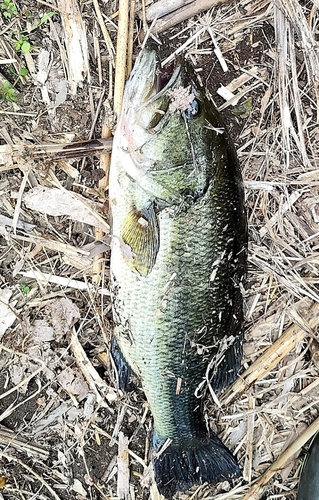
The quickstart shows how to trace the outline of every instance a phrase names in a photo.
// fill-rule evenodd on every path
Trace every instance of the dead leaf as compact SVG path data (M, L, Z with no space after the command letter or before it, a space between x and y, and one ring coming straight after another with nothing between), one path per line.
M33 324L30 329L31 333L34 337L34 338L43 342L48 342L54 339L54 330L52 326L50 326L46 320L35 320Z
M89 391L89 387L82 374L77 368L68 367L61 371L61 372L57 377L58 381L65 391L74 396L78 396L80 400L87 396Z
M73 220L85 223L92 226L98 227L104 231L106 230L106 224L103 224L100 219L99 213L102 208L102 204L92 202L78 194L75 196L72 192L56 188L50 188L42 186L39 186L32 189L25 194L23 199L27 207L32 210L49 215L58 216L67 215ZM95 217L94 213L98 214Z
M38 72L35 77L37 82L43 85L46 81L47 80L50 68L50 54L47 50L41 49L38 56Z
M16 301L9 304L10 299L13 291L7 288L5 288L0 290L0 341L3 336L8 328L13 324L16 318L16 315L12 309L16 305Z
M74 479L74 482L72 486L72 490L79 494L83 497L87 497L87 493L84 488L82 484L78 479Z
M89 393L84 404L83 414L87 419L91 418L95 408L96 398L95 394L91 393Z
M80 319L80 312L78 307L70 300L67 298L63 297L51 302L47 307L47 311L50 316L52 326L54 330L56 340L60 340L65 334L71 330L77 320Z
M39 369L39 363L35 362L28 356L21 355L23 356L16 356L13 362L9 365L8 369L11 379L12 385L17 385L37 370ZM19 389L19 393L20 392L24 394L28 391L28 383L24 383Z

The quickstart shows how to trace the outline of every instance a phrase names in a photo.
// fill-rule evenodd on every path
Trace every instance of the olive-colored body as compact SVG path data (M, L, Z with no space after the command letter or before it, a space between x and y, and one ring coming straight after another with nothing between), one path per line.
M166 442L172 443L159 458L154 458L155 476L161 492L169 495L196 482L226 478L238 474L238 468L234 458L216 437L209 438L202 422L200 403L201 388L208 372L212 389L218 391L234 380L240 366L242 349L242 281L245 273L247 232L242 181L235 152L217 112L204 96L191 67L182 60L178 61L168 83L158 92L155 87L156 53L147 49L139 57L125 91L123 109L115 136L109 188L112 219L111 278L116 341L127 363L140 378L154 419L154 451ZM176 470L177 456L181 462Z
M311 446L308 457L301 474L297 497L297 500L319 500L319 433L318 433L312 443Z

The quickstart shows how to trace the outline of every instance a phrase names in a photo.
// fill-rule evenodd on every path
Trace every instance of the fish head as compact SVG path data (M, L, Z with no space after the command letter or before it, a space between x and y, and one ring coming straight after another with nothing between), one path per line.
M203 193L207 187L212 167L211 127L207 127L208 122L215 128L219 117L214 113L214 109L208 101L192 67L183 57L178 57L175 62L166 69L162 69L159 64L156 51L152 49L144 49L139 56L126 86L121 117L118 125L122 150L126 155L126 159L121 162L126 165L127 173L134 181L152 191L154 196L170 203L180 203L186 196L195 199Z
M199 114L199 109L197 105L198 92L196 91L198 84L193 81L193 71L184 58L178 57L175 62L171 64L166 68L162 69L155 50L148 49L144 49L137 59L130 77L127 83L123 103L124 114L126 115L126 121L130 127L130 130L141 128L140 132L144 131L153 135L162 131L164 127L176 111L185 112L187 117L194 116Z

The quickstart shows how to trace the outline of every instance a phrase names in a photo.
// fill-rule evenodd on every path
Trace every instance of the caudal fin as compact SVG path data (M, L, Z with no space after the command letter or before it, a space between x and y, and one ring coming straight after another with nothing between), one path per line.
M156 457L153 458L153 464L156 482L160 493L167 498L171 498L177 491L183 491L196 484L201 484L205 482L215 483L233 478L241 474L237 461L231 453L215 435L209 438L192 440L191 444L188 448L172 444Z

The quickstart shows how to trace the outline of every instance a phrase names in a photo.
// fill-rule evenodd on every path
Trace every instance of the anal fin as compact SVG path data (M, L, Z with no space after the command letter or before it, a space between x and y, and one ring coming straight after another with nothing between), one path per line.
M239 370L241 366L243 347L242 346L243 342L243 338L242 334L239 334L223 353L222 358L217 361L217 365L215 370L210 378L210 383L215 391L219 392L228 387L236 378Z

